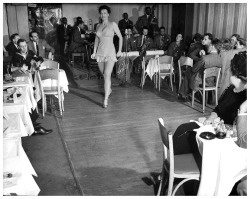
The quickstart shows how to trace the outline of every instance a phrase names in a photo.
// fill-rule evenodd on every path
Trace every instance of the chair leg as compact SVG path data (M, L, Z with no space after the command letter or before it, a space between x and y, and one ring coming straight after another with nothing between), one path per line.
M170 73L170 82L172 91L173 93L173 88L172 75Z
M205 110L205 106L206 98L206 93L204 89L203 92L203 103L202 101L203 105L203 110L202 108L204 114Z
M159 75L158 88L159 92L160 91L161 81L161 77Z
M58 103L59 107L60 115L62 115L62 109L61 98L61 94L59 92L58 97Z
M216 100L215 101L217 107L218 104L218 90L216 88L215 93L215 98Z
M192 100L191 105L193 108L194 104L194 99L195 91L193 89L192 94Z
M174 177L173 176L169 176L168 190L168 194L166 195L171 196L172 194L173 187Z

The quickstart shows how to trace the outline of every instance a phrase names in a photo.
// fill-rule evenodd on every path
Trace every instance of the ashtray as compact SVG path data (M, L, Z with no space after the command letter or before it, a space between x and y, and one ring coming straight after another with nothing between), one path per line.
M218 132L217 134L216 132L216 137L219 139L224 139L226 137L226 133L222 132Z
M209 140L214 139L216 137L215 134L214 134L210 132L202 132L200 135L201 138Z

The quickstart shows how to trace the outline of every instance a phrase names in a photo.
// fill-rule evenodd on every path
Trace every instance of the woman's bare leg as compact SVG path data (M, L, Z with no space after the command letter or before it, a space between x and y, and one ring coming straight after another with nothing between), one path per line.
M110 61L106 62L105 61L104 74L103 72L104 78L104 84L105 98L103 99L107 100L109 96L111 87L111 74L113 70L114 64L116 62Z

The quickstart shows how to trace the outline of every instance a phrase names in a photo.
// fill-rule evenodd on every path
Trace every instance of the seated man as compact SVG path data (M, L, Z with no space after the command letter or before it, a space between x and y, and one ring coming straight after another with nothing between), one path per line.
M163 27L160 27L160 35L157 35L154 39L154 48L157 50L164 50L165 53L165 55L168 48L168 46L171 42L171 39L169 35L165 34L165 27L161 26Z
M190 91L190 89L192 90L196 90L198 86L202 83L202 76L204 69L211 67L217 66L218 67L222 67L222 63L221 58L218 53L219 53L219 50L218 50L220 42L218 39L214 39L210 45L208 49L209 54L203 56L196 62L192 68L188 67L186 72L185 73L184 79L181 85L179 93L180 93L182 99L186 101L188 100L188 95ZM213 83L214 79L213 77L209 78L209 84Z
M71 38L71 43L69 47L69 52L84 52L86 51L85 46L85 45L89 43L86 39L84 34L81 34L81 30L83 29L84 25L83 21L78 21L77 24L76 28L73 31Z
M123 41L122 52L124 52L137 51L136 44L136 38L133 36L132 31L132 27L128 26L130 27L127 27L127 34L124 36Z
M19 34L17 33L13 34L12 34L10 38L11 40L9 44L7 45L5 49L8 51L9 56L14 56L16 52L20 51L19 50L17 42L20 38Z
M190 44L187 54L187 56L193 59L194 63L200 59L200 57L199 53L204 47L201 42L202 40L202 35L198 33L196 33L193 38L193 43Z
M48 44L45 40L41 39L39 39L38 33L35 31L33 31L29 33L30 41L28 42L28 46L29 50L31 50L37 55L35 56L39 56L43 58L46 58L46 56L45 52L47 51L49 52L48 57L48 59L53 59L53 54L55 53L55 49Z

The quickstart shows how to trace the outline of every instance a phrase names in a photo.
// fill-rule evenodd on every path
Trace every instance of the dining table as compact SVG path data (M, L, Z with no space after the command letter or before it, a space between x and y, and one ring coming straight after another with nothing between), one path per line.
M37 105L33 95L29 92L31 92L29 87L25 86L20 86L16 87L17 91L20 95L15 101L14 98L8 98L10 97L10 93L7 92L9 91L3 91L4 100L3 105L3 110L7 113L9 114L14 113L19 113L20 116L26 128L28 135L32 135L34 131L34 129L29 112L30 114L33 108L34 110Z
M237 137L232 136L232 133L230 136L219 138L212 136L206 139L200 134L206 132L211 133L215 135L216 133L215 128L211 125L200 125L200 128L193 130L197 132L196 139L198 146L199 151L202 157L202 161L200 183L197 196L228 196L230 193L235 183L243 177L247 175L247 149L239 147L236 143Z

